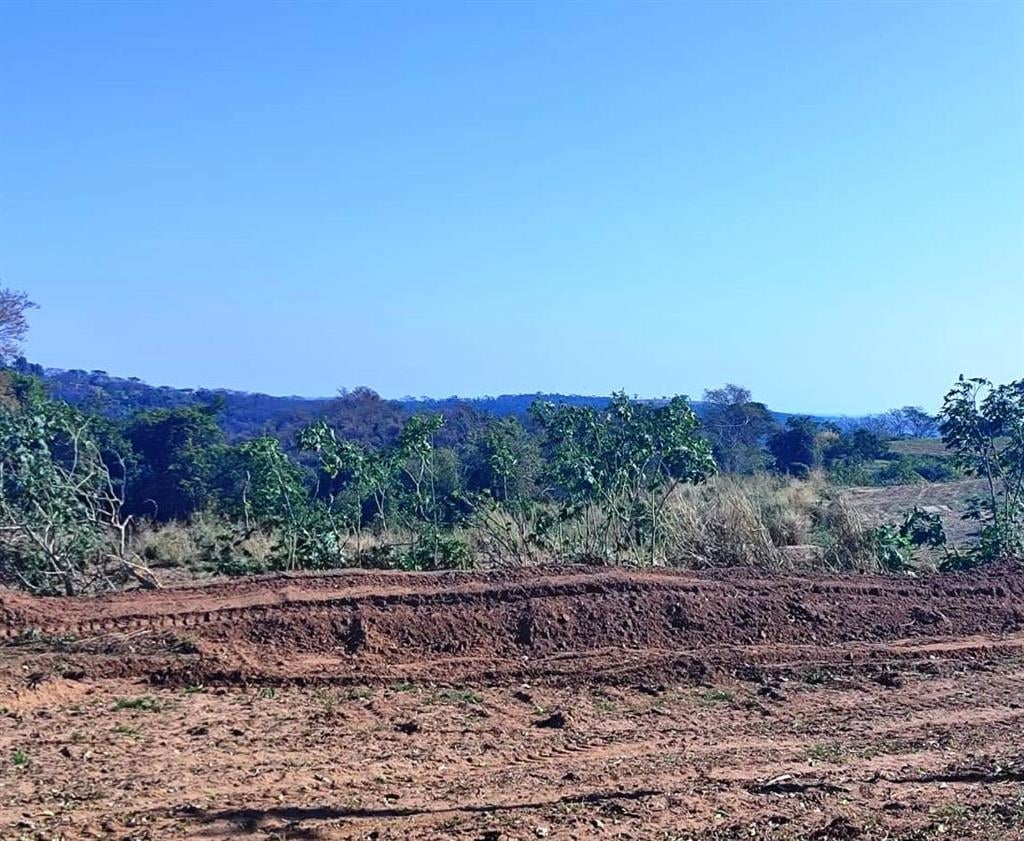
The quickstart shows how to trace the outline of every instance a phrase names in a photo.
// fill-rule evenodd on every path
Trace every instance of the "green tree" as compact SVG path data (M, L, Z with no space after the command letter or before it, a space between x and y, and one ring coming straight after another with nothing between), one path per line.
M1024 553L1024 379L998 386L983 378L964 379L963 375L946 395L939 417L940 430L946 447L953 452L955 464L969 474L984 479L984 493L970 500L966 518L979 522L978 545L958 562L966 563L1003 559Z
M560 510L560 521L573 527L579 553L596 558L611 558L624 551L636 560L654 560L661 531L661 515L665 504L679 482L700 482L716 471L710 444L699 435L699 421L684 397L677 397L660 407L632 401L623 393L615 393L606 409L538 402L530 411L541 429L548 462L546 473Z
M472 434L463 461L467 489L473 520L482 538L481 549L497 563L516 562L522 564L536 560L538 551L550 548L548 534L551 524L547 511L537 500L542 458L536 441L516 418L495 418Z
M752 401L750 390L728 383L724 388L705 391L704 395L705 407L703 421L707 436L712 444L716 463L723 472L738 473L750 473L765 467L767 458L765 447L768 438L778 430L778 424L764 404Z
M300 432L298 440L301 451L317 454L318 470L329 490L327 496L329 510L341 512L355 532L358 553L368 502L370 506L370 520L382 533L397 527L412 532L414 537L404 556L403 564L421 567L461 566L469 562L463 546L446 533L458 493L457 469L447 450L438 451L433 441L445 421L440 415L414 415L405 420L391 444L370 448L344 439L324 421L315 422ZM440 493L447 487L451 495Z
M788 418L785 429L774 434L769 440L769 449L775 460L777 469L781 472L793 475L802 475L818 464L820 459L818 436L822 429L821 425L809 417L801 416Z
M0 575L36 593L70 595L112 587L130 574L149 587L156 584L150 573L128 551L128 535L131 519L123 513L123 474L111 474L94 421L66 405L34 396L17 406L0 408Z
M134 515L145 515L161 521L186 518L211 503L215 469L224 447L223 434L216 421L218 405L192 406L174 409L158 409L136 414L126 424L124 433L137 463L128 485L127 509Z

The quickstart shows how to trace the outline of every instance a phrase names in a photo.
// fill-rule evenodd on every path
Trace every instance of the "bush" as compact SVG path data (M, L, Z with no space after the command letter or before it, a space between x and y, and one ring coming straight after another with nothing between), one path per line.
M929 482L946 482L958 480L962 476L953 463L951 459L933 455L917 455L904 457L910 460L914 470L920 477Z
M474 565L469 545L464 540L452 533L431 529L420 535L401 560L401 567L410 570L435 570L468 569Z
M917 508L908 513L901 524L886 523L872 525L842 496L823 508L821 524L826 542L823 554L825 562L840 570L880 572L904 572L912 570L915 550L922 547L945 548L946 540L940 517Z
M145 521L137 528L132 540L133 550L153 567L175 568L194 565L200 558L200 549L194 535L187 524L173 521L160 526Z
M878 470L875 474L872 484L881 485L897 485L914 484L923 481L923 477L916 470L912 459L908 457L901 457Z

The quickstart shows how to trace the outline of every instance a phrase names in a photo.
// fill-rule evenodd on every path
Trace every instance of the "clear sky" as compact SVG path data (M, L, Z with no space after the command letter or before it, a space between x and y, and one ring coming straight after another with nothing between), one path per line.
M37 300L27 355L44 365L109 371L174 386L205 385L314 396L365 383L387 396L535 392L691 394L731 380L780 410L860 413L914 402L933 408L960 371L1004 381L1024 375L1024 2L727 3L551 2L396 3L130 2L7 2L0 5L0 282Z

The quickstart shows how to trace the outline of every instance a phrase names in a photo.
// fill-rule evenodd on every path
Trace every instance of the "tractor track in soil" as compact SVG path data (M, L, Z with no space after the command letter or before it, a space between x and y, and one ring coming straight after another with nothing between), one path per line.
M1024 839L1024 567L1009 565L969 574L910 578L765 572L747 569L683 572L588 568L545 568L466 573L349 573L281 576L89 598L36 599L0 589L0 838L145 841L203 838L317 839L464 838L500 841L538 838Z
M891 662L981 659L1020 654L1024 638L1024 577L1018 568L1008 567L982 574L937 576L919 580L868 576L772 575L740 569L701 573L602 569L521 569L489 573L348 573L320 576L285 576L197 587L73 599L33 599L11 593L0 594L0 645L14 655L21 643L43 640L31 653L46 653L45 640L64 640L61 652L92 675L149 676L167 682L360 682L412 677L437 681L630 680L641 674L681 674L696 677L727 671L883 668Z

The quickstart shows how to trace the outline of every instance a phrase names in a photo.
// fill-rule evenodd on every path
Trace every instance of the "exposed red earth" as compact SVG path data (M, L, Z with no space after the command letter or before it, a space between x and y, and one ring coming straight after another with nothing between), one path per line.
M75 599L36 599L0 590L0 839L358 838L1024 838L1024 570L1009 566L984 572L921 579L764 573L744 568L704 573L578 568L521 569L487 573L357 573L253 579L216 585Z

